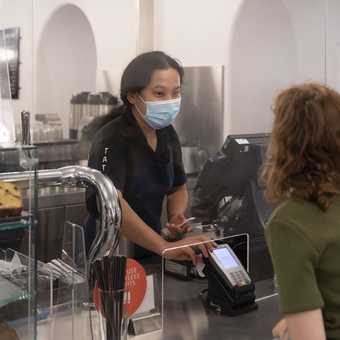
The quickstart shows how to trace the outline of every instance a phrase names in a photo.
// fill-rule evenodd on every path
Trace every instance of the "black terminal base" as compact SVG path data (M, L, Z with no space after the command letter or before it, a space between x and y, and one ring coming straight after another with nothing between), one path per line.
M222 279L214 269L208 259L204 270L208 280L208 291L206 301L209 306L220 309L221 313L230 316L237 316L249 312L258 308L258 306L255 302L255 287L253 283L240 287L229 287L226 282L223 282Z

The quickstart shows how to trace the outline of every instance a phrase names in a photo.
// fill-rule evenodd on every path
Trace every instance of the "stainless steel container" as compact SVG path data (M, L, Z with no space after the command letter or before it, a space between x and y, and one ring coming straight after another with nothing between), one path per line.
M95 118L101 115L104 115L110 112L114 106L118 104L118 99L114 96L108 92L93 93L87 92L82 92L72 96L70 103L71 105L69 123L69 127L70 139L81 139L80 133L84 127L88 124Z
M70 102L70 106L69 127L69 135L70 139L77 139L78 135L78 125L80 120L81 114L81 105L79 101L79 96L77 95L73 95Z
M223 67L219 66L200 66L196 67L185 67L184 71L185 75L182 86L182 95L181 110L176 119L174 126L178 134L181 145L186 146L197 146L202 148L208 152L210 156L214 155L219 149L223 142L223 127L224 123L223 113L224 83L224 74Z
M99 113L99 115L104 115L110 112L113 107L114 106L118 104L118 102L117 97L114 96L108 92L102 92L100 93L101 99Z
M207 159L208 155L206 151L197 146L183 146L181 147L182 153L182 157L184 168L186 174L195 174L199 172L202 168L204 163Z
M101 101L101 95L98 93L90 93L88 97L89 112L90 114L88 115L92 118L98 117L100 113Z
M88 103L88 97L90 93L88 92L82 92L80 93L72 96L70 103L71 105L70 111L69 126L69 131L70 139L79 139L79 127L84 124L82 124L84 117L86 117L90 115L90 111Z
M88 98L90 94L90 92L82 91L84 92L79 93L78 95L78 99L80 106L80 110L81 114L80 115L80 119L79 121L80 123L83 118L84 117L89 116L90 112L88 101Z

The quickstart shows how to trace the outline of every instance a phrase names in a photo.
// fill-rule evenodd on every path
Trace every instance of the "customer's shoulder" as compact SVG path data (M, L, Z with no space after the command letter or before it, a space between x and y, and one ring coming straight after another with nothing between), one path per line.
M274 224L275 222L279 222L283 224L290 224L293 222L300 221L310 217L312 215L317 215L322 214L321 210L315 203L300 199L293 198L289 198L282 202L274 211L270 217L268 221L267 225Z

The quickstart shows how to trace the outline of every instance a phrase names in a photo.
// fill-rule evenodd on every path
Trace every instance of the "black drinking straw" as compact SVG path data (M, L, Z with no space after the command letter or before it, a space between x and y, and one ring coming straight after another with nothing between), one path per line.
M125 277L127 260L125 256L118 255L116 256L106 256L101 259L97 260L93 263L93 268L94 276L101 294L100 295L102 310L103 314L106 319L106 324L107 340L121 340L121 328L123 316L124 289L125 285Z

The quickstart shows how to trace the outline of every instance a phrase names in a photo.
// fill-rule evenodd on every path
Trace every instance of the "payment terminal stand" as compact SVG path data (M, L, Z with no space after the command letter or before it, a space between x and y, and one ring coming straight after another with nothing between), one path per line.
M209 254L209 258L205 259L206 266L204 272L208 280L208 286L206 298L206 302L209 306L220 310L222 314L225 314L229 316L236 316L253 310L259 308L255 302L255 286L248 274L234 252L228 244L221 244Z

